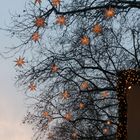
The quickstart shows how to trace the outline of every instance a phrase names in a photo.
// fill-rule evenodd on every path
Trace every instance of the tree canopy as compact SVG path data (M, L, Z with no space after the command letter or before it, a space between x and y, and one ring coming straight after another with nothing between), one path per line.
M123 116L125 112L120 112L120 105L123 101L119 99L123 93L117 91L117 82L120 71L132 69L136 70L140 68L140 9L140 2L136 0L80 0L71 0L67 1L61 0L35 0L26 4L22 14L12 14L12 22L7 29L12 35L20 40L21 44L11 48L10 49L14 55L18 56L15 61L17 73L16 77L18 86L24 89L28 99L31 99L30 103L31 107L23 122L27 122L33 125L34 133L33 138L37 140L43 140L47 138L53 140L70 140L74 139L87 140L109 140L117 138L127 140L127 132L121 129L126 123L127 117ZM120 122L120 118L122 115L125 122ZM129 83L126 88L129 90ZM124 106L127 105L125 101Z

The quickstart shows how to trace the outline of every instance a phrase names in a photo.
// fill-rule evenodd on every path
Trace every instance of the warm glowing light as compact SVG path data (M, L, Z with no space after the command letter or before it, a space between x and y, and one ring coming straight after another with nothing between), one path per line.
M80 87L82 90L85 89L87 89L89 86L88 81L84 81L84 83L83 81Z
M48 112L44 112L41 114L45 117L48 117L49 115L49 113Z
M64 99L68 99L70 95L69 95L68 91L64 91L63 93L63 97Z
M94 25L94 26L92 30L94 33L98 34L102 32L102 28L101 25L98 24Z
M58 71L59 69L57 65L56 64L52 64L51 67L51 72L54 73Z
M65 119L68 121L72 120L72 114L71 113L67 113L66 115L65 113Z
M31 84L27 87L31 90L29 91L35 91L36 89L36 85L34 83L29 83Z
M118 75L117 88L119 103L119 109L118 107L119 116L118 120L119 122L117 129L117 139L122 139L126 140L127 138L127 106L126 108L127 104L127 98L128 92L126 91L131 89L133 85L138 84L139 86L140 82L139 69L138 70L134 69L127 69L129 70L124 70L119 72Z
M90 42L88 37L87 36L83 36L81 39L81 44L84 45L89 45L89 41Z
M61 25L65 25L66 24L66 20L64 16L58 16L56 22L57 24Z
M35 25L38 27L44 27L45 21L45 19L43 18L37 18L35 21Z
M20 57L17 59L16 59L15 63L16 61L16 66L19 66L20 67L24 65L25 63L24 58L22 57Z
M111 121L109 120L105 123L108 125L112 124L111 123Z
M108 8L110 9L106 9L105 12L105 17L110 18L114 16L115 15L115 11L114 8Z
M109 96L109 92L107 91L103 91L101 94L102 97L106 97Z
M106 136L109 132L109 129L108 128L104 128L103 131L103 132Z
M32 40L36 42L37 41L40 39L40 36L38 32L35 32L32 36Z
M129 91L132 87L130 86L128 87Z
M52 0L52 2L53 6L57 6L60 5L60 0Z
M80 110L81 109L84 109L85 108L85 104L81 102L79 105Z

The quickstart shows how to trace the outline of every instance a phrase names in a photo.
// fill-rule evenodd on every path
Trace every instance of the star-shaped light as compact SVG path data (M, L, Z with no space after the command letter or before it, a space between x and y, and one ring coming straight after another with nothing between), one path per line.
M97 34L101 33L102 32L102 28L100 24L96 24L95 26L94 24L92 31Z
M107 125L111 125L111 121L109 119L106 123Z
M82 90L85 89L87 89L89 86L88 81L84 81L84 83L83 81L80 87Z
M110 9L106 9L105 12L105 16L106 18L110 18L114 16L115 16L115 12L114 8L108 8Z
M64 116L67 121L71 121L72 119L72 115L69 111L69 113L65 114L65 116Z
M41 4L42 1L40 0L35 0L35 4L38 4L36 3Z
M45 21L45 19L43 18L38 17L35 21L35 25L38 27L44 27Z
M57 6L60 5L60 0L52 0L52 2L53 6Z
M36 85L34 83L29 83L31 84L27 87L31 90L29 91L35 91L36 89Z
M84 109L85 108L85 104L81 102L79 105L80 110L81 109Z
M36 42L37 41L40 39L40 36L38 32L35 32L32 36L32 40Z
M25 63L24 58L22 57L20 57L17 59L16 59L15 63L16 61L16 66L19 66L20 67L24 65Z
M103 132L106 136L109 132L109 129L108 128L104 128L103 131Z
M54 73L58 71L59 69L57 65L56 64L52 64L51 67L51 72Z
M109 92L107 91L103 91L101 94L102 97L106 97L109 96Z
M58 16L56 20L56 23L60 25L65 25L66 24L66 20L64 16Z
M128 86L129 91L131 88L132 90L132 86Z
M43 117L48 117L49 115L50 114L46 111L42 113Z
M64 99L68 99L70 95L69 95L68 91L64 91L63 93L63 97Z
M88 37L87 36L83 36L81 39L81 44L84 45L89 45L89 41L90 42Z

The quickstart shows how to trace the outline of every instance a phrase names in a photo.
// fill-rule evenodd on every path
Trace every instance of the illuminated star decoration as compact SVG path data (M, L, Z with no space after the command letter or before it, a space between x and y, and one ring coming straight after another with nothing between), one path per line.
M35 25L38 27L44 27L45 21L45 19L44 18L40 18L38 17L35 21Z
M63 97L64 99L68 99L70 95L69 95L68 91L64 91L63 93Z
M46 111L42 113L42 116L48 119L48 122L51 122L52 120L52 118L47 111Z
M107 91L103 91L102 93L101 91L101 96L105 98L105 97L109 96L109 92Z
M107 125L111 125L111 121L109 119L106 123Z
M80 87L82 90L85 89L87 89L89 86L88 81L84 81L84 83L83 81Z
M60 0L52 0L52 2L53 6L57 6L60 5Z
M92 31L97 34L101 33L102 32L102 28L101 25L97 24L95 26L94 24Z
M49 115L49 113L48 112L44 112L42 113L43 117L48 117Z
M40 0L35 0L35 4L38 4L36 3L41 4L42 1Z
M81 110L85 108L85 104L81 102L79 105L79 107Z
M84 45L89 45L89 38L87 36L83 36L81 39L81 44Z
M52 64L51 67L51 72L54 73L58 71L59 69L57 65L56 64Z
M65 114L64 118L68 121L71 121L72 119L72 115L69 111L69 113Z
M110 9L106 9L105 12L105 17L107 18L111 18L115 15L115 11L114 8L108 8Z
M17 59L16 59L15 63L16 61L16 66L22 67L25 63L24 58L20 57Z
M108 128L104 128L103 131L103 132L106 136L109 132L109 129Z
M38 32L35 32L32 36L32 40L36 42L37 41L40 39L40 36Z
M35 91L36 89L36 85L34 83L29 83L31 84L27 87L31 90L29 91Z
M63 25L67 24L66 23L66 20L64 16L58 16L56 20L56 24Z

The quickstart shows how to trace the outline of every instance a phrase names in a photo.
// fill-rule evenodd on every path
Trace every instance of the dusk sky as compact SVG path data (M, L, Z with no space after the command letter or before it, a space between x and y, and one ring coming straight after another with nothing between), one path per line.
M24 116L26 113L26 108L24 91L18 91L18 90L14 85L15 80L14 77L15 75L14 62L13 62L15 58L7 59L6 60L1 57L0 58L0 140L31 140L32 133L31 128L30 126L22 124L22 120ZM9 25L10 21L10 15L9 13L19 12L20 14L24 8L25 1L27 2L28 0L0 0L0 27L5 27L5 24ZM11 40L7 33L0 30L0 39L1 37L0 44L0 50L1 54L4 50L5 52L5 47L12 47L12 45L17 45L17 43L15 40Z

